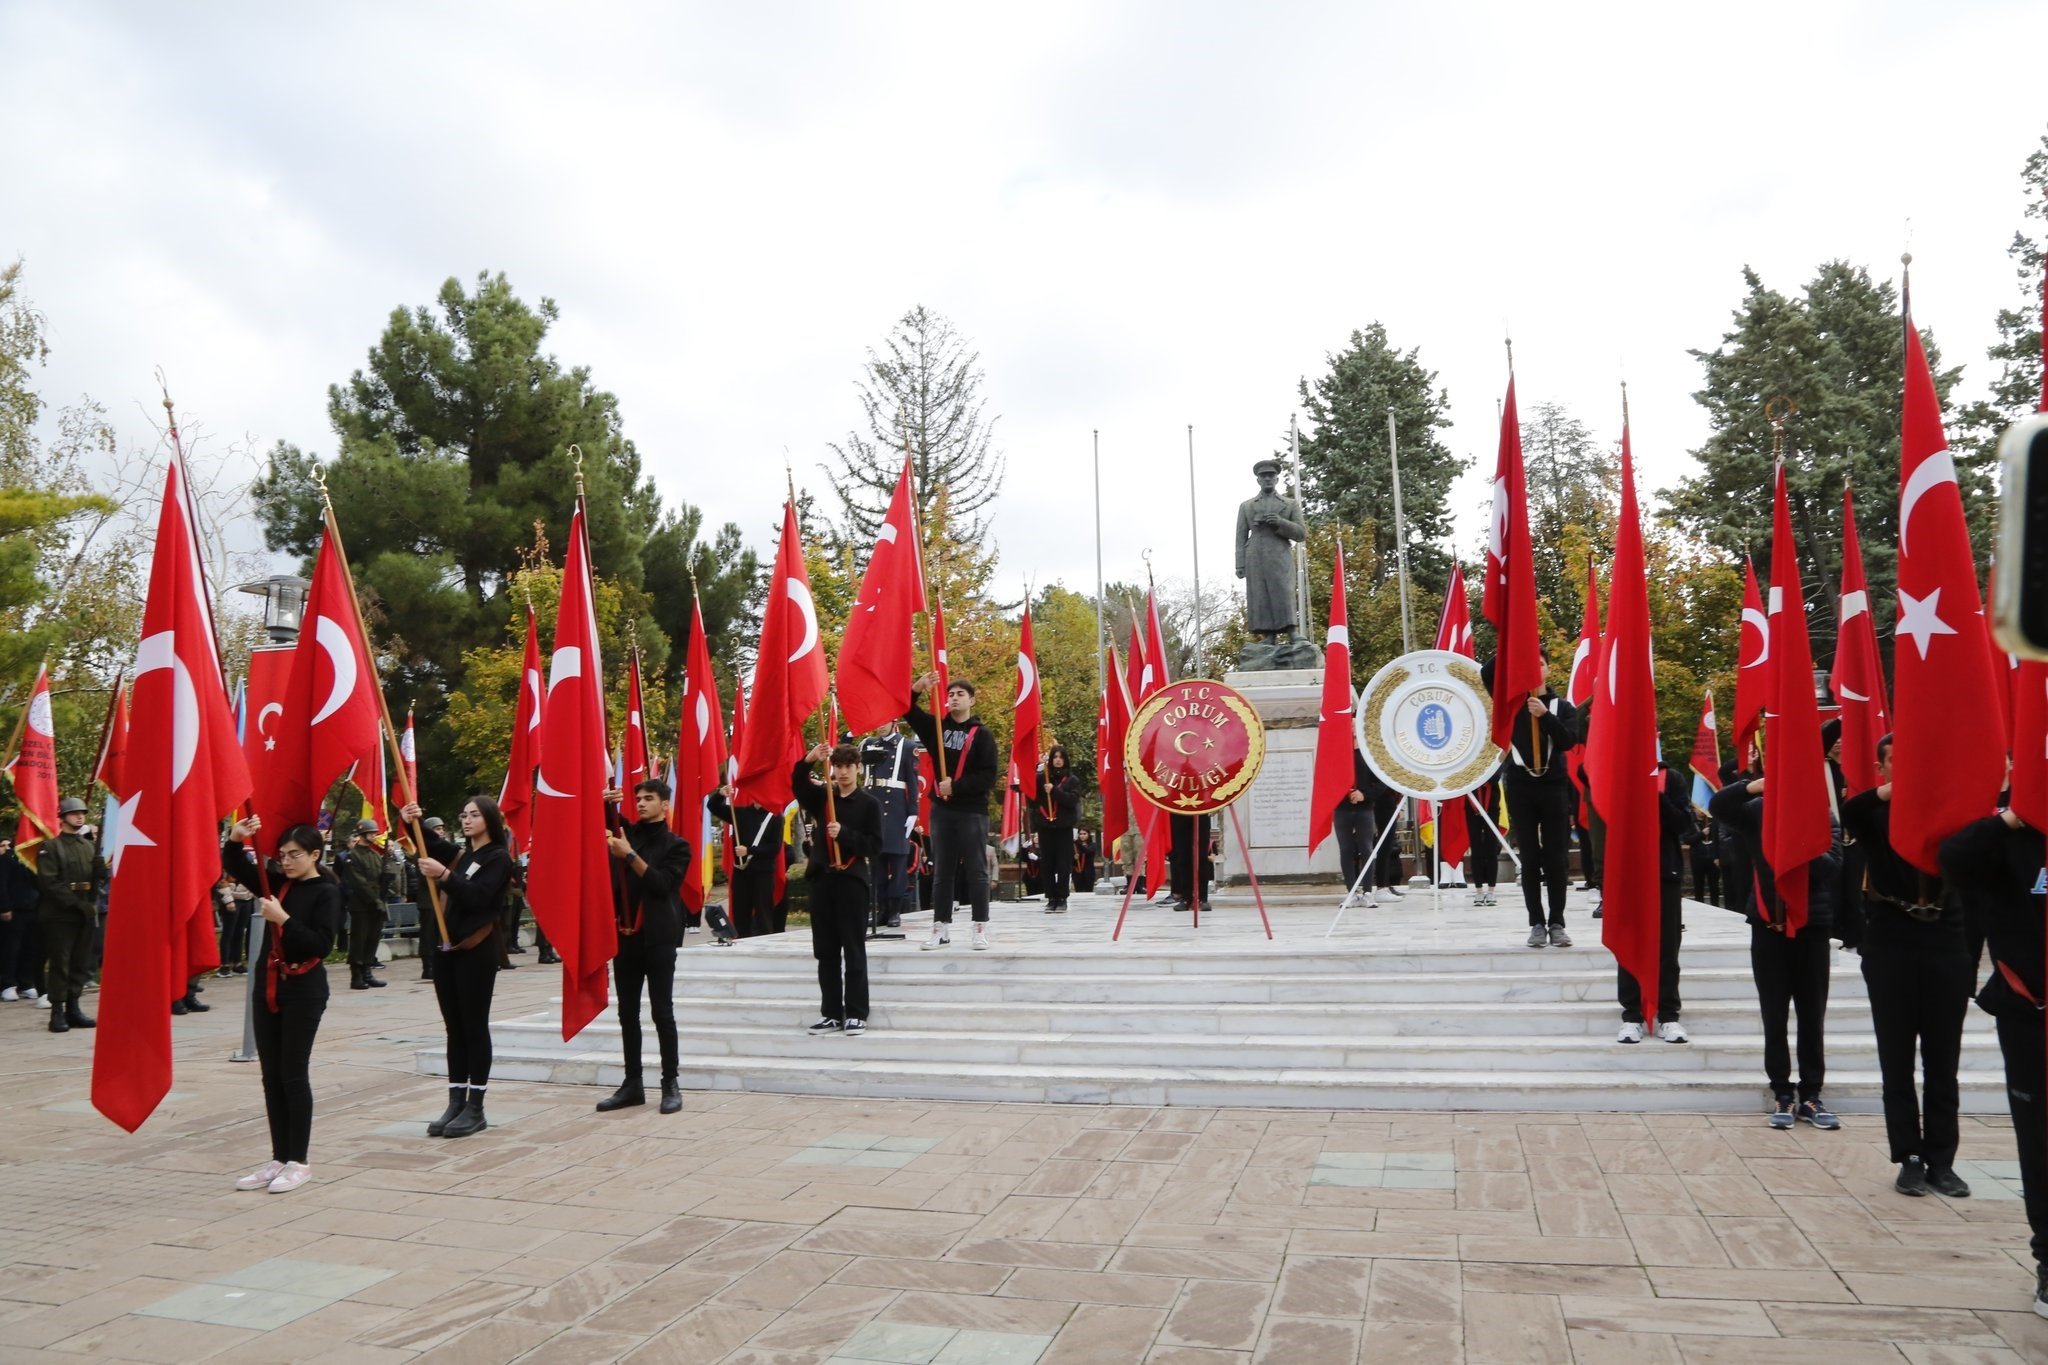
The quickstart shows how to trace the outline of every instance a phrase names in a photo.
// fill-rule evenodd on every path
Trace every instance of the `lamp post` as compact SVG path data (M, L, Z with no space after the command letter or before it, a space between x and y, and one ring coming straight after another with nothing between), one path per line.
M294 575L272 575L267 578L239 585L235 590L264 598L263 622L270 641L274 646L294 643L300 631L305 601L309 584L307 579Z

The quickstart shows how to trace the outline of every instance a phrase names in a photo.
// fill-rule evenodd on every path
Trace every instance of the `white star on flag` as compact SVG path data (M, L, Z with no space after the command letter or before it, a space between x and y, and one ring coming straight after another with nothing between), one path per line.
M1931 637L1938 635L1954 635L1958 633L1938 616L1938 605L1941 589L1937 587L1923 598L1916 598L1903 590L1899 592L1900 612L1894 633L1899 636L1909 636L1915 641L1921 660L1927 658Z
M118 875L125 850L128 846L156 847L155 841L142 833L136 825L135 814L143 793L139 790L118 804L118 816L113 833L110 866L111 872Z

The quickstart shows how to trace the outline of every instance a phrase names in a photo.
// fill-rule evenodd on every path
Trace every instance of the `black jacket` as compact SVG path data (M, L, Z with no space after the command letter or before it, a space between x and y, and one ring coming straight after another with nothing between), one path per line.
M1691 812L1689 782L1676 770L1666 767L1662 772L1660 791L1660 868L1663 882L1673 884L1682 881L1685 871L1684 846L1698 837L1698 831Z
M873 795L860 787L845 795L833 794L833 815L841 829L836 839L828 840L824 829L827 813L827 787L806 760L796 763L792 776L792 790L799 805L818 828L810 843L807 878L850 878L864 885L869 885L871 858L881 851L880 807ZM840 860L850 860L845 867L833 867L829 861L835 847Z
M1866 933L1884 934L1886 930L1901 930L1911 918L1901 906L1946 904L1942 878L1926 874L1897 854L1889 837L1891 802L1880 799L1875 788L1851 797L1842 806L1843 824L1859 845L1866 863L1863 902ZM1943 910L1939 922L1946 927L1961 929L1962 913L1951 907Z
M1051 779L1049 770L1040 768L1037 794L1032 801L1034 830L1042 831L1054 828L1072 830L1077 826L1082 795L1082 783L1077 772L1070 767L1056 780Z
M1000 768L994 736L974 717L959 723L948 714L935 717L914 700L904 718L934 760L935 782L930 801L936 807L986 815L989 795L996 788ZM951 777L953 781L951 798L941 796L937 784Z
M0 910L20 914L34 913L38 905L40 894L36 873L13 852L0 859Z
M1568 779L1563 758L1567 750L1580 743L1576 709L1559 695L1547 692L1537 698L1546 705L1546 713L1531 727L1531 717L1524 711L1517 712L1511 734L1510 753L1501 767L1505 780L1518 786L1525 784L1564 784ZM1540 759L1543 769L1540 774L1532 770ZM1532 729L1536 747L1532 748Z
M714 793L707 799L707 806L712 816L728 825L727 845L733 854L735 875L770 875L781 852L783 821L780 813L765 808L747 805L733 806L722 793Z
M1740 869L1740 881L1729 881L1730 908L1739 910L1754 927L1782 924L1787 913L1778 893L1774 875L1762 848L1763 796L1748 793L1746 778L1717 791L1709 801L1708 812L1720 827L1724 865L1731 880ZM1831 849L1808 864L1808 930L1832 934L1835 927L1842 845L1840 827L1833 827Z
M634 872L631 859L611 857L613 903L622 943L637 933L643 948L652 951L677 948L682 940L682 916L678 896L690 869L691 845L662 821L637 821L626 828L625 835L635 854L647 865L645 873Z
M510 853L503 844L488 843L479 849L445 840L429 840L429 855L449 869L449 875L440 882L449 944L459 944L486 927L497 927L508 898L515 869Z
M1355 789L1360 792L1366 805L1374 807L1377 815L1379 805L1387 796L1392 795L1398 804L1399 794L1391 792L1372 770L1364 757L1354 745L1352 753L1352 785L1337 797L1334 809L1340 812L1350 804L1348 799L1350 790Z
M2015 973L2035 1002L2048 1001L2048 982L2044 982L2044 938L2044 889L2048 889L2048 873L2044 873L2044 857L2048 857L2048 838L2032 827L2008 828L1998 816L1972 822L1940 844L1939 859L1945 879L1962 901L1969 923L1983 931L1996 966L1976 1001L1991 1014L2020 1013L2040 1020L2035 1008L2008 982L2007 971Z
M281 930L279 945L287 962L322 961L333 951L342 924L342 891L338 881L327 873L308 880L286 879L275 861L269 865L271 892L278 898L288 918ZM264 894L255 859L244 844L230 839L222 847L222 872L259 897ZM279 984L279 992L317 988L296 985L307 976L322 976L317 989L325 991L324 968L316 968L301 977L286 976ZM266 943L268 934L279 930L265 923Z

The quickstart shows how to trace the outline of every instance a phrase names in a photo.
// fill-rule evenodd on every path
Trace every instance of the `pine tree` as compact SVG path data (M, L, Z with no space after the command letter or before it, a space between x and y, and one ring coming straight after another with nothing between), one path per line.
M1998 339L1987 353L1999 369L1988 396L1969 405L1962 414L1960 442L1982 460L1995 458L1997 442L2009 424L2035 411L2042 397L2042 314L2044 255L2048 255L2048 133L2044 136L2023 167L2022 182L2025 191L2023 217L2029 223L2016 231L2008 250L2018 279L2021 302L2017 308L2000 309L1997 318Z
M1597 440L1589 426L1555 402L1537 402L1523 411L1522 432L1537 591L1557 619L1577 621L1585 590L1583 546L1611 546L1617 501L1618 455L1615 447ZM1582 548L1575 561L1571 550Z

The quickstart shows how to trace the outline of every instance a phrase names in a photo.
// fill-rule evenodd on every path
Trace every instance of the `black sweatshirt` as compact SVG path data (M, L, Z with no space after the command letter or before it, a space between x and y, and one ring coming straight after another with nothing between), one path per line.
M1866 927L1890 927L1909 918L1900 906L1944 904L1943 879L1925 873L1898 854L1889 837L1892 803L1880 798L1875 787L1848 799L1842 806L1842 823L1861 848L1866 862L1865 911ZM1939 922L1959 926L1962 918L1958 912L1947 909Z
M1505 779L1518 786L1526 784L1561 784L1568 780L1564 762L1566 751L1582 741L1578 731L1576 708L1553 692L1532 695L1546 706L1545 712L1533 727L1542 745L1543 771L1539 774L1531 769L1537 755L1531 752L1531 718L1525 709L1518 708L1510 738L1510 753L1502 768Z
M634 872L631 859L610 856L614 907L623 945L627 937L638 936L642 947L650 951L675 948L681 943L682 921L678 896L690 868L691 845L658 820L633 822L624 833L635 854L647 865L645 873ZM637 934L628 933L637 916L639 924Z
M429 855L449 869L449 875L440 882L449 944L457 946L483 928L497 925L509 894L514 868L509 852L501 843L487 843L480 849L443 840L429 840Z
M1740 908L1752 926L1782 925L1787 915L1762 845L1763 795L1748 793L1746 777L1716 792L1709 800L1708 810L1726 839L1738 840L1738 856L1727 859L1733 876L1739 867L1743 882L1731 887L1734 903L1728 908ZM1842 847L1840 827L1834 825L1831 850L1808 863L1808 930L1832 933L1838 899Z
M1055 780L1049 769L1041 768L1038 778L1038 791L1032 801L1034 829L1041 832L1054 828L1073 830L1078 823L1082 786L1078 773L1069 766Z
M274 861L269 868L271 889L288 915L284 926L266 926L266 933L278 933L282 954L288 963L325 959L333 950L342 923L342 892L339 882L327 873L307 880L287 879ZM243 843L231 839L222 846L222 864L224 873L259 897L264 894L256 863ZM287 977L279 989L290 989L295 978Z
M989 794L995 789L1000 771L995 737L972 715L965 721L955 721L949 713L935 718L914 699L904 718L933 758L936 779L931 798L934 807L986 815ZM941 797L937 783L953 778L952 797Z
M792 775L792 791L799 806L818 826L817 836L810 843L807 878L850 878L865 886L869 884L871 857L882 850L880 806L872 794L861 788L844 795L833 792L833 817L841 827L837 837L828 841L823 828L827 822L827 782L817 777L809 761L798 761ZM835 845L839 858L852 860L847 867L834 868L829 861Z
M2035 1002L2048 1000L2048 985L2044 985L2044 951L2048 951L2048 931L2044 931L2044 904L2048 904L2048 873L2044 873L2044 860L2048 860L2048 838L2032 827L2010 828L1996 816L1973 822L1942 842L1938 853L1946 882L1958 893L1971 924L1982 927L1994 961L1999 965L1976 1001L1992 1015L2035 1011L2006 979L2006 971L2014 972Z

